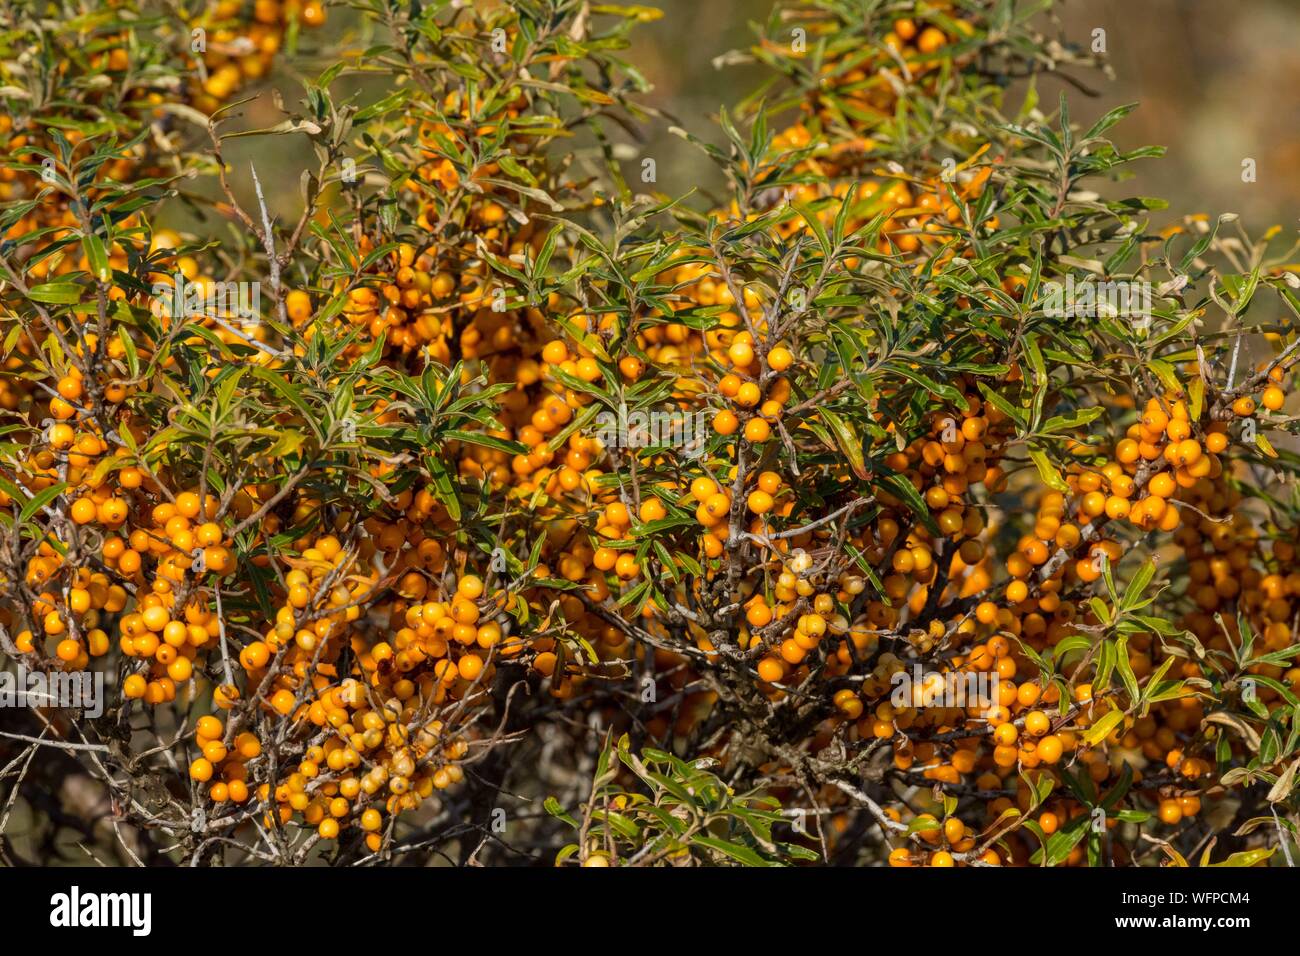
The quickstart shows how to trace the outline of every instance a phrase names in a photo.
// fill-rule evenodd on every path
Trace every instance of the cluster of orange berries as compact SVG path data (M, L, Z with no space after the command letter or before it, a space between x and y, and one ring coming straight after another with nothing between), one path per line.
M467 360L482 359L487 365L494 381L510 381L520 362L520 351L533 337L533 329L520 325L520 312L540 329L543 315L534 306L518 307L522 289L511 290L496 282L478 244L499 257L515 261L538 252L547 236L533 221L511 221L501 187L492 181L504 173L496 162L483 163L472 170L471 196L448 209L442 203L461 194L461 173L443 144L468 132L438 121L414 120L418 135L417 167L402 188L415 196L420 206L415 225L428 234L437 233L446 216L462 216L464 231L475 236L476 243L467 247L435 250L404 242L391 256L372 265L367 284L349 288L339 281L331 292L349 296L343 312L351 323L365 329L372 340L384 335L390 354L404 358L417 354L449 366L454 353ZM444 100L441 107L481 135L489 135L502 121L518 116L527 103L519 94L489 118L453 90ZM297 324L306 322L313 312L309 296L301 292L288 302L291 319ZM361 256L373 250L374 242L364 235L357 244Z
M873 636L862 626L853 627L838 606L865 591L866 583L863 578L848 573L841 576L834 591L817 589L828 583L814 566L813 556L797 547L784 562L781 573L776 577L772 593L774 603L770 606L761 591L750 598L746 607L746 620L751 630L747 635L742 629L740 646L746 650L767 652L757 663L757 674L766 684L801 683L810 675L809 658L827 637L837 642L835 652L827 652L824 676L829 679L846 673L853 663L855 654L867 653L874 648ZM862 704L851 694L840 691L834 703L847 720L861 714ZM779 689L771 688L772 696L779 696ZM765 473L772 485L772 473Z
M1029 792L1014 776L1020 769L1054 765L1070 755L1098 785L1113 779L1116 755L1124 753L1140 788L1147 761L1174 774L1173 780L1157 780L1162 795L1151 805L1157 820L1171 827L1201 811L1194 781L1212 774L1213 760L1188 746L1213 749L1217 729L1203 727L1204 706L1194 694L1155 704L1146 716L1125 715L1105 737L1086 747L1081 736L1106 710L1093 703L1090 685L1077 685L1069 715L1058 718L1059 687L1013 682L1017 672L1029 663L1002 634L1014 635L1040 653L1077 631L1074 624L1098 625L1093 611L1060 597L1071 579L1086 584L1100 579L1107 563L1117 564L1125 550L1118 541L1095 534L1084 555L1059 566L1045 579L1035 574L1058 549L1077 556L1089 524L1128 517L1140 529L1170 532L1188 559L1191 596L1199 606L1178 621L1210 647L1227 652L1240 637L1235 623L1219 623L1211 613L1233 598L1265 636L1254 655L1279 651L1291 643L1292 598L1300 577L1284 573L1297 549L1287 540L1274 541L1274 560L1282 573L1260 572L1259 534L1238 507L1242 496L1226 484L1219 456L1230 444L1225 418L1194 424L1182 399L1170 396L1151 400L1116 450L1116 459L1095 468L1073 467L1067 477L1070 493L1043 492L1032 532L1022 536L1007 563L1006 608L985 599L955 633L993 633L948 662L953 672L996 670L998 702L994 708L897 707L891 700L876 704L873 721L860 723L858 732L894 740L895 766L944 783L961 783L969 773L982 791L1016 789L1024 812ZM1152 634L1134 634L1127 644L1128 666L1138 681L1153 673L1157 643ZM949 749L911 739L917 728L932 728L934 734L951 734L962 728L988 727L995 744L989 753L980 748L981 736L959 736ZM1044 836L1085 809L1069 801L1048 806L1037 819ZM1249 672L1300 686L1300 669L1270 663L1252 665ZM902 673L905 663L889 654L880 656L871 693L883 693L886 672ZM1019 832L1005 839L1013 862L1023 862L1037 845ZM1272 374L1266 407L1277 410L1285 401L1280 375ZM951 845L929 852L928 865L952 866L956 849ZM1181 677L1204 680L1209 674L1199 661L1178 664ZM1240 397L1231 403L1230 414L1242 418L1255 413L1255 401ZM1015 804L1001 796L987 804L990 824ZM943 690L943 674L932 673L914 695ZM911 865L919 857L904 846L889 857L892 865ZM1282 699L1273 688L1260 685L1258 698L1265 702ZM1179 520L1178 500L1192 503L1190 522ZM1083 850L1077 847L1065 863L1082 863ZM1067 500L1074 503L1073 521L1066 519Z
M265 77L281 47L290 24L317 28L325 23L326 13L323 0L255 0L251 5L251 22L242 22L246 13L244 0L219 0L189 25L193 32L189 43L201 71L191 95L196 109L211 113L247 84ZM129 62L125 50L117 49L111 52L117 59L111 69L125 69Z
M739 412L726 408L716 413L712 421L713 428L719 435L730 436L741 430L745 441L758 446L770 437L773 423L780 420L783 408L792 393L789 381L781 376L769 382L765 392L759 383L765 378L764 368L778 374L790 368L794 361L792 351L781 345L775 345L761 360L754 347L754 335L746 330L731 332L724 330L719 333L720 346L730 340L726 348L726 356L734 371L723 376L718 383L718 390Z
M301 788L296 778L263 784L257 796L299 813L326 838L339 817L337 799L386 787L393 813L459 781L468 744L434 717L440 705L491 679L495 658L520 654L525 643L504 638L498 605L480 612L481 580L464 574L451 601L436 602L428 581L444 569L447 557L435 532L455 527L431 493L425 490L397 495L395 518L368 518L355 556L330 535L294 542L300 557L284 579L283 602L263 640L245 644L234 656L244 673L243 689L228 679L213 689L214 705L246 728L232 737L203 717L196 742L202 752L190 771L214 803L244 803L259 742L243 695L250 695L272 718L341 731L305 754L302 775L312 759L331 768L364 753L370 776L318 781ZM247 519L280 489L255 483L237 491L228 510L193 490L171 495L166 468L151 472L110 431L129 431L133 447L148 439L147 431L124 414L98 415L97 402L118 405L134 388L112 378L128 346L116 335L104 345L104 378L86 382L76 367L67 369L48 405L52 423L17 479L32 493L66 480L69 517L104 570L72 568L55 543L42 543L28 566L28 583L42 585L65 573L73 574L69 601L43 589L34 607L45 635L15 634L20 651L44 656L43 636L53 642L55 658L75 668L110 650L105 618L116 614L121 652L144 665L124 676L122 696L151 705L194 699L196 677L219 677L227 641L235 645L203 584L206 575L234 571L228 518ZM394 251L392 280L352 291L344 316L403 353L425 344L427 357L448 364L452 316L437 313L447 303L479 305L484 288L471 289L472 269L461 270L459 281L407 244ZM249 31L224 23L241 12L242 4L221 4L209 12L204 90L193 102L207 110L261 72L291 18L312 26L324 19L320 4L258 2ZM465 357L496 360L496 352L515 347L513 318L482 304L458 343ZM178 271L192 290L205 294L211 281L193 256L170 253L182 239L163 229L152 236L156 280L166 282ZM356 627L364 607L373 600L380 573L359 570L363 562L380 563L394 575L396 598L384 605L391 617L391 639L377 641ZM477 446L457 450L462 474L493 475L500 487L510 479L506 454ZM312 295L295 289L284 303L292 323L311 336ZM240 333L215 317L210 331L227 344L269 341L264 324ZM65 228L76 224L66 205L48 203L14 226L15 235L50 224L48 209L59 208ZM5 376L0 402L15 410L33 393L22 378ZM501 229L504 208L487 199L474 201L476 221ZM21 337L5 366L16 371L33 361L38 344ZM315 503L300 493L293 504L292 526L317 520ZM39 281L53 262L62 273L79 267L76 256L47 258L27 274ZM269 512L254 529L264 540L281 532L287 523ZM530 236L515 230L500 235L503 253L517 254ZM134 165L128 156L103 168L111 178L129 179ZM110 249L110 268L130 270L125 243ZM165 332L178 320L165 300L153 311ZM375 808L358 809L358 822L369 834L378 829ZM89 331L75 348L87 362L99 343ZM149 362L153 349L131 330L136 359ZM7 167L2 184L8 199L23 187ZM380 741L373 739L379 714L367 702L385 700ZM269 348L250 357L261 365L273 361ZM250 563L267 566L254 544ZM109 67L127 67L119 54ZM323 798L330 812L317 816ZM352 674L338 673L346 659Z
M1120 460L1067 472L1068 493L1042 492L1032 530L1022 535L1006 564L1005 607L984 598L952 628L937 619L908 638L918 653L929 654L936 646L961 647L939 672L930 673L904 704L881 699L910 664L890 651L879 655L857 689L842 687L832 695L838 721L854 722L858 736L892 741L896 769L941 784L971 784L983 791L1017 792L1024 813L1031 798L1018 772L1073 761L1099 785L1114 779L1116 754L1130 753L1174 773L1172 782L1137 770L1133 776L1144 791L1158 786L1162 795L1151 805L1157 819L1171 826L1201 810L1195 782L1211 774L1214 764L1200 752L1187 752L1184 741L1213 746L1215 730L1201 731L1204 705L1194 694L1155 704L1145 717L1126 715L1101 739L1085 745L1083 734L1109 710L1084 683L1076 687L1071 708L1061 710L1058 684L1016 683L1018 673L1033 666L1013 638L1042 654L1083 625L1098 626L1093 610L1063 596L1074 583L1089 584L1122 558L1125 546L1087 526L1125 516L1100 489L1127 501L1139 490L1138 469L1145 489L1144 511L1155 516L1149 530L1171 532L1190 558L1192 596L1209 611L1232 597L1254 617L1266 638L1256 655L1290 644L1291 597L1300 595L1300 576L1284 573L1297 548L1287 540L1274 541L1274 558L1283 573L1264 574L1257 570L1259 536L1246 516L1233 511L1242 496L1226 485L1217 457L1228 445L1226 420L1212 420L1202 426L1199 457L1192 447L1186 404L1173 396L1150 404L1125 441L1144 446L1132 460L1123 442ZM757 593L745 604L748 626L740 646L764 651L758 662L758 677L769 684L801 685L811 674L804 661L827 632L840 638L838 653L829 655L822 676L831 680L845 672L836 666L874 653L878 628L897 626L898 611L883 604L853 625L839 610L865 583L846 576L837 595L819 591L810 578L814 559L801 549L786 559L775 588L776 606ZM939 413L930 434L886 462L910 477L944 533L964 540L952 555L948 587L961 598L986 594L992 585L980 508L961 509L962 496L978 483L997 491L1006 482L984 443L1006 425L1004 416L968 396L968 415L961 425ZM916 616L926 609L936 550L924 529L914 529L900 546L898 521L885 511L856 543L874 566L889 565L883 588L893 604L904 600ZM980 672L997 678L994 707L938 707L924 697ZM1132 674L1141 681L1154 671L1158 644L1151 634L1130 635L1126 653ZM1230 640L1209 613L1197 610L1180 622L1214 647L1230 651ZM1025 862L1037 846L1027 832L1009 836L1005 858L993 849L982 852L982 863ZM1086 810L1078 802L1057 800L1037 816L1043 835ZM958 839L930 852L931 865L965 864L972 842ZM1250 671L1300 687L1300 669L1260 663ZM794 627L765 642L798 599L809 600L812 612L791 618ZM989 803L989 824L1015 804L1000 797ZM1190 524L1176 520L1178 498L1194 503ZM1044 576L1038 573L1059 550L1071 557ZM1182 677L1206 677L1200 663L1181 663ZM1254 403L1237 399L1230 410L1239 417L1253 413ZM910 865L915 855L903 847L890 858L895 865ZM1284 396L1276 375L1268 403L1279 408ZM1065 862L1079 865L1085 851L1076 848ZM1281 699L1275 690L1260 688L1261 700ZM713 510L726 516L731 504L723 497ZM926 737L943 735L951 744L930 743ZM772 504L761 494L756 515ZM779 477L769 472L763 477L779 488Z
M248 786L249 774L248 763L262 755L262 746L256 735L248 732L239 733L227 742L225 726L216 715L204 715L196 721L194 745L200 755L191 760L188 771L190 778L197 783L207 784L207 797L216 804L232 803L238 805L247 802L251 794Z
M987 669L990 657L999 672L1013 674L997 683L999 703L992 709L927 707L923 710L883 703L877 706L874 726L877 737L889 737L927 725L939 733L951 732L971 718L991 728L992 752L980 747L981 736L960 737L946 757L936 744L922 740L895 747L895 766L943 784L972 783L977 790L994 796L985 805L985 824L990 828L1013 811L1030 815L1045 838L1066 822L1089 811L1076 800L1057 797L1035 811L1032 791L1019 771L1053 767L1070 759L1099 786L1112 779L1111 761L1100 749L1085 747L1080 736L1090 723L1091 686L1077 685L1071 718L1059 717L1059 689L1052 683L1044 690L1034 681L1014 683L1014 659L1008 655L1005 639L996 636L973 650L968 666ZM1201 758L1187 758L1176 744L1179 735L1195 728L1202 716L1199 709L1179 700L1142 718L1127 717L1104 739L1107 745L1120 753L1140 752L1148 759L1173 769L1185 782L1162 784L1163 795L1153 807L1160 822L1173 825L1200 812L1201 802L1192 787L1194 780L1210 773L1213 765ZM977 858L982 863L1024 865L1038 848L1037 837L1019 830L1002 836L1000 849L986 849L978 858L967 856L974 844L949 835L944 827L917 828L924 844L937 845L941 834L949 845L919 855L906 845L890 852L889 861L892 866L910 866L919 860L930 866L964 865ZM1065 865L1080 865L1085 851L1079 846L1063 861ZM1134 779L1139 787L1145 772L1135 768ZM1112 829L1119 821L1108 815L1104 825ZM886 808L892 819L902 820L898 810ZM1127 851L1116 846L1117 859ZM914 688L919 703L922 691Z
M913 527L901 538L900 500L888 495L881 500L892 509L882 514L861 540L864 557L875 566L886 565L882 583L885 596L894 606L880 602L868 603L867 618L877 627L893 627L899 619L900 605L905 603L915 615L930 601L929 583L936 577L939 541L950 541L948 581L961 582L957 589L962 597L982 590L988 579L982 535L987 523L984 508L973 498L980 489L995 494L1005 486L1005 474L998 462L1001 445L1010 432L1010 420L994 406L979 399L973 389L965 392L959 411L933 413L928 432L885 458L885 466L907 478L923 501L937 534L923 523Z
M378 271L374 285L357 286L347 292L341 285L333 290L336 295L346 292L348 300L342 312L349 322L366 330L373 340L383 336L391 347L407 354L422 346L429 358L448 364L452 354L447 340L451 332L451 316L445 306L455 304L456 279L444 270L436 270L433 258L427 254L419 254L413 245L403 244L393 254L392 272L387 276ZM288 315L295 325L304 326L313 315L312 299L306 292L294 291L287 300ZM364 254L369 251L370 241L364 237L358 252Z
M126 358L126 346L118 335L101 344L93 331L87 331L72 346L74 354L50 395L34 390L28 377L6 375L0 383L0 406L12 412L31 399L48 402L48 415L41 442L14 476L32 494L66 481L69 519L82 530L78 558L93 550L105 569L127 581L132 588L149 583L152 590L136 597L136 611L120 619L123 652L154 661L151 681L139 673L126 677L123 694L157 703L175 698L175 683L188 680L193 653L212 636L176 636L187 624L171 618L171 602L187 571L201 559L204 569L223 574L234 567L220 530L213 522L189 524L197 514L197 496L188 493L153 509L153 525L125 529L132 514L145 504L131 495L148 482L154 492L160 490L136 467L127 464L128 448L105 433L106 413L127 400L134 388L111 374L111 365ZM76 669L108 651L108 638L98 618L122 612L130 602L128 591L103 571L71 566L73 584L66 601L44 591L34 606L44 634L21 631L15 638L20 651L44 655L43 637L57 641L55 658ZM61 191L55 191L12 224L6 238L15 239L39 229L54 229L53 241L78 224L72 205ZM34 145L58 153L30 123L19 128L8 113L0 121L10 155L42 166ZM7 163L0 172L0 200L34 197L51 179ZM280 3L257 2L252 40L267 56L278 46L282 24ZM23 273L28 281L39 282L91 266L85 251L78 255L34 257ZM46 541L28 563L26 579L34 587L53 579L70 559ZM89 58L89 67L96 72L122 72L132 66L125 38L119 46L107 43ZM127 181L139 174L139 146L97 167L104 181ZM36 360L40 342L21 336L3 362L6 372L16 372ZM234 27L214 32L208 63L227 71L229 58L218 49L236 41ZM126 238L106 250L109 270L130 270ZM164 97L139 85L128 94L128 106L159 106ZM229 21L242 13L243 3L223 2L208 12L211 22ZM320 3L311 0L292 14L308 26L324 19ZM142 578L145 555L157 559L157 573L151 583ZM80 370L102 359L109 360L91 381ZM69 129L63 137L74 148L85 139L83 132ZM179 267L192 279L197 277L197 264L186 256ZM208 98L213 109L232 89L212 89ZM154 248L177 245L178 237L158 234ZM98 184L81 185L87 202L98 199ZM118 224L126 232L140 224L134 214ZM109 299L125 299L123 288L110 288ZM0 506L10 505L10 495L0 490ZM41 169L61 175L65 172L46 163ZM72 65L65 59L58 68L66 73ZM243 58L252 72L253 56ZM202 614L187 606L186 616ZM273 37L267 24L277 24Z
M67 541L76 549L64 555L50 542L43 542L28 562L25 578L30 587L44 586L67 567L75 580L66 601L44 592L36 608L45 638L58 640L55 656L76 667L108 651L99 613L118 614L128 605L128 588L135 596L135 611L120 618L121 649L128 655L153 660L155 682L132 674L123 686L126 696L156 703L174 698L175 683L188 680L195 651L215 637L215 623L196 607L186 607L190 627L173 617L179 595L197 575L230 573L235 566L224 533L215 521L218 501L209 494L205 506L194 491L179 493L173 502L147 503L161 492L154 479L130 464L127 449L120 445L111 456L94 417L71 404L90 401L75 370L58 382L58 395L49 399L51 423L15 478L33 493L49 487L62 475L69 488L67 515L77 532ZM22 651L36 648L29 631L19 637ZM101 562L99 571L91 567L91 561Z
M939 26L920 24L909 18L902 18L895 21L891 31L885 35L884 41L887 46L900 51L906 47L914 48L920 54L928 56L936 53L952 39ZM963 24L965 21L956 21Z
M227 633L201 582L235 570L228 524L213 494L175 493L104 429L99 413L126 400L134 386L67 370L48 399L50 427L19 479L32 493L67 480L70 522L86 533L104 570L78 565L44 542L26 568L43 634L16 634L20 652L46 653L74 669L109 651L108 618L118 615L119 650L133 662L121 691L152 706L197 695L196 677L212 679L217 714L199 718L189 772L215 806L256 800L268 823L298 820L329 840L356 826L373 852L386 819L461 781L473 741L442 710L482 694L500 660L521 659L567 699L605 662L646 654L676 691L692 679L686 657L632 646L626 631L588 609L647 581L638 553L643 525L691 514L705 571L691 586L707 586L740 529L760 554L747 577L737 643L764 693L775 701L816 676L830 705L812 743L890 741L894 770L933 783L1000 792L985 807L990 824L1014 807L1029 813L1032 796L1019 771L1049 772L1070 761L1099 785L1113 779L1116 754L1128 753L1168 770L1155 811L1170 826L1200 811L1194 782L1210 774L1203 703L1190 695L1124 719L1091 746L1085 736L1110 706L1081 683L1062 709L1061 685L1023 678L1033 663L1021 646L1043 654L1097 618L1069 594L1124 556L1119 535L1096 534L1109 521L1169 534L1188 559L1194 609L1180 622L1213 649L1230 649L1214 611L1233 598L1262 631L1259 653L1287 646L1300 575L1291 573L1297 543L1276 537L1269 555L1225 476L1228 415L1193 417L1183 396L1153 398L1104 464L1067 468L1064 490L1038 494L1034 519L1003 563L993 551L990 496L1007 486L1001 458L1016 429L969 375L951 379L961 397L882 458L886 469L909 483L924 511L881 489L868 520L845 531L862 563L881 574L879 593L832 549L830 527L774 538L795 517L795 499L771 452L804 361L762 321L762 296L748 286L737 292L708 265L691 260L661 270L681 309L723 307L712 329L656 319L631 329L623 354L606 353L627 320L613 313L562 320L585 334L553 339L545 318L562 315L559 301L504 307L477 247L434 251L406 242L374 264L362 285L333 284L345 322L386 343L389 362L480 363L492 382L514 384L500 399L503 427L489 434L524 446L519 455L478 445L448 445L459 474L515 496L544 539L534 577L583 583L580 593L529 585L512 595L457 567L443 544L457 526L431 488L405 490L362 522L360 540L345 548L339 537L355 515L329 513L302 491L252 529L257 540L320 522L323 532L296 540L272 617L234 655L243 679L218 678ZM580 385L636 384L650 376L672 379L671 400L680 410L712 402L714 435L733 439L709 461L645 484L634 502L621 485L619 454L576 421L594 400ZM851 224L888 212L877 251L925 258L963 218L991 175L987 167L944 180L860 175ZM319 2L257 0L247 34L223 25L243 11L235 1L215 5L198 107L209 110L263 72L292 20L311 27L325 18ZM490 253L516 263L538 253L546 234L510 215L497 164L485 164L454 210ZM1008 836L1009 851L981 850L978 833L957 817L921 813L918 835L928 865L1023 862L1033 848L1023 833ZM438 138L466 131L419 119L420 166L403 187L422 197L419 227L439 234L446 199L466 184ZM790 191L797 202L836 197L816 214L829 224L848 197L853 158L837 145L803 166L818 179ZM865 63L837 77L837 96L865 112L891 110L896 95L887 78ZM956 39L938 26L901 18L884 42L914 66ZM601 660L574 659L559 636L514 635L510 614L522 604L545 613L554 605L567 636L592 644ZM996 677L992 704L936 706L931 699L959 681ZM287 721L294 762L271 780L259 732ZM442 105L481 136L527 105L518 97L490 117L453 97ZM647 722L650 734L686 733L711 707L711 695L692 694L674 726L658 715ZM1129 666L1139 680L1153 673L1161 649L1151 634L1128 641ZM310 337L317 312L311 291L296 289L284 301L291 323ZM1086 808L1061 797L1033 810L1046 836ZM242 522L280 489L253 484L233 495L232 512ZM938 653L942 662L899 700L892 692L917 659ZM53 204L13 228L76 224L69 208ZM158 256L203 290L210 281L192 256ZM0 407L17 410L34 392L16 379L0 381ZM816 118L778 134L777 149L810 145ZM800 476L849 490L842 466L826 465ZM1300 670L1262 663L1253 671L1300 687ZM1273 412L1285 404L1280 370L1258 401ZM30 269L36 280L79 266L71 255ZM0 170L0 199L27 193L13 170ZM36 361L36 346L21 338L5 370ZM640 625L668 637L654 605L643 605ZM920 624L882 653L882 637L910 620ZM1238 419L1256 414L1255 399L1243 396L1228 407ZM156 232L151 252L177 248L180 236ZM720 653L701 627L687 627L702 652ZM919 856L904 846L890 853L891 865L911 865ZM72 584L66 600L46 585L65 572ZM932 612L950 604L971 610L947 622ZM105 69L126 69L124 50L106 53ZM740 450L762 462L738 480ZM126 358L117 336L103 346L110 362ZM792 217L775 227L785 235L811 227ZM1179 663L1182 677L1205 677L1201 663ZM109 264L126 270L129 256L119 242ZM110 174L125 179L136 167L124 156ZM146 435L124 415L114 415L136 440ZM217 325L211 331L232 346L241 337ZM374 239L360 237L358 259L374 251ZM818 93L807 109L831 119Z
M102 657L110 648L110 638L102 626L109 617L122 611L128 603L129 595L120 585L111 583L107 574L80 567L72 577L66 601L51 591L40 590L31 610L40 627L39 635L26 628L13 637L18 652L45 658L52 641L54 657L70 670L84 670L92 657ZM29 563L26 581L29 587L35 588L52 579L59 571L63 558L49 544L43 544Z
M929 5L935 12L943 15L943 24L910 17L897 18L881 40L886 50L874 50L866 57L855 47L851 63L846 66L834 58L821 66L821 75L835 94L817 92L805 106L827 125L849 123L855 130L866 125L865 117L888 117L892 114L903 84L914 89L930 89L935 83L932 75L941 63L940 52L960 37L944 29L945 24L964 36L972 32L972 26L961 18L963 11L954 9L951 4L941 2ZM810 21L806 28L813 37L833 28L833 21L824 22Z
M507 636L500 622L483 617L484 582L475 575L461 575L450 601L430 600L425 577L408 572L397 585L403 597L389 605L393 631L388 640L376 640L355 626L378 577L358 573L356 558L331 534L312 541L286 577L286 601L262 639L245 645L237 655L251 693L255 690L266 713L289 720L297 730L292 739L313 739L296 771L274 784L264 783L260 798L273 791L281 824L290 822L296 812L325 839L335 839L341 827L356 822L377 850L381 815L415 808L427 797L464 779L459 762L471 746L438 716L443 703L462 699L491 680L495 658L515 657L525 649L525 641ZM218 706L234 711L239 700L236 687L222 686L217 696ZM197 763L198 773L210 773L211 767ZM222 801L221 790L210 799Z
M952 868L976 849L977 833L971 829L957 815L949 816L940 821L931 812L913 815L911 822L915 827L920 841L927 847L935 848L914 852L906 847L894 848L887 857L890 867L910 867L921 863L930 867ZM984 864L994 866L1002 865L1002 859L996 849L985 849L977 858ZM883 811L887 818L896 823L903 823L903 814L896 807L886 807Z

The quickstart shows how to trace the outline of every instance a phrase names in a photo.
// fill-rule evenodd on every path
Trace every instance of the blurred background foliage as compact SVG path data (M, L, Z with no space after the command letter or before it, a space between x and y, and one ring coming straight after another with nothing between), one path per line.
M1063 0L1059 35L1083 42L1103 28L1114 79L1086 78L1098 95L1090 98L1062 81L1040 83L1040 102L1054 105L1062 88L1070 95L1072 116L1085 126L1114 105L1137 101L1142 105L1116 130L1116 145L1124 150L1157 143L1169 148L1165 160L1135 166L1134 193L1168 199L1169 214L1238 212L1252 229L1294 223L1300 211L1300 45L1296 19L1300 3L1287 0ZM766 17L769 0L662 0L663 18L634 33L642 45L635 58L656 88L651 101L700 135L714 135L702 117L749 92L763 71L750 67L714 68L713 58L751 42L750 22ZM660 187L669 192L708 180L711 166L683 141L666 133L649 144L648 154L660 156ZM1257 160L1257 183L1242 183L1240 164L1246 156ZM1025 90L1014 86L1007 106L1017 107Z
M1060 21L1047 32L1083 42L1102 29L1113 76L1087 78L1095 97L1053 77L1039 83L1039 102L1054 105L1061 90L1067 91L1076 121L1086 125L1117 104L1138 101L1141 105L1116 131L1116 145L1126 150L1153 143L1168 147L1165 160L1135 165L1131 193L1166 198L1170 210L1153 215L1154 226L1188 213L1238 212L1252 231L1295 222L1300 215L1300 40L1296 27L1298 0L1066 0L1059 7ZM676 196L697 187L707 195L720 184L717 169L701 152L667 130L672 121L709 140L720 137L715 121L719 104L739 102L767 74L753 63L720 64L719 58L752 43L755 25L770 13L771 0L658 0L645 5L661 10L663 16L636 29L628 55L655 88L646 101L672 119L649 124L650 136L627 152L626 172L635 187L640 158L653 157L657 167L657 183L644 188ZM255 162L263 179L272 181L273 206L281 216L296 212L299 175L310 159L300 137L254 137L230 142L227 156L235 164ZM330 65L310 55L345 37L364 47L353 11L331 5L326 28L301 35L293 68L311 76ZM235 127L266 128L283 119L269 90L241 108ZM301 95L298 81L282 59L270 84L291 108ZM345 77L338 88L359 88L367 101L382 92ZM1027 90L1019 83L1009 92L1007 111L1017 110ZM1256 160L1256 182L1242 181L1242 160ZM194 229L196 221L176 223Z

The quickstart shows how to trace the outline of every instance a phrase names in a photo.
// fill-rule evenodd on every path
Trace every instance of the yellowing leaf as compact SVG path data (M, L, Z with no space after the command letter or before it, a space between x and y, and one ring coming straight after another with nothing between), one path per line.
M1123 711L1116 709L1112 709L1083 733L1083 738L1089 746L1095 746L1107 737L1123 719Z
M1211 867L1250 867L1271 857L1276 852L1276 848L1262 848L1234 853L1224 860L1217 863L1207 864Z

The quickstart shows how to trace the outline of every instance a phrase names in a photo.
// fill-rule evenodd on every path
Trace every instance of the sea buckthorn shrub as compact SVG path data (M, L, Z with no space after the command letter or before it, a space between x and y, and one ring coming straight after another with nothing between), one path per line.
M992 0L781 3L743 55L771 73L757 95L719 108L714 136L677 131L716 163L718 189L695 192L648 174L639 129L666 124L626 48L653 9L553 0L460 4L41 0L0 7L0 651L25 674L98 676L102 708L56 700L3 711L0 757L8 768L5 857L203 864L553 863L557 865L1269 865L1293 824L1300 671L1295 665L1298 530L1287 393L1299 348L1294 237L1125 195L1125 166L1159 160L1159 148L1121 151L1106 137L1131 106L1076 124L1053 76L1105 66L1060 35L1050 13ZM302 163L296 195L265 187L287 162Z

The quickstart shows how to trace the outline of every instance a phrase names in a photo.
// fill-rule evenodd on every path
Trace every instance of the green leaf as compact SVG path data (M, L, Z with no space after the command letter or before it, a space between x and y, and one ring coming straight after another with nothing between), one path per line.
M1120 611L1127 610L1136 606L1154 576L1156 568L1154 561L1149 558L1129 581L1120 603Z
M1090 746L1095 746L1106 738L1114 728L1122 722L1124 715L1123 711L1117 708L1111 710L1082 733L1084 741Z
M28 298L39 303L62 305L80 303L85 291L83 287L77 283L64 281L56 281L41 284L30 288L28 292Z
M724 854L747 866L760 867L780 866L781 864L767 860L757 854L754 850L739 844L716 838L697 835L691 838L692 844L702 846Z
M1112 622L1110 610L1104 601L1099 597L1095 596L1089 599L1089 605L1096 616L1102 625L1109 627Z
M1045 435L1060 432L1067 432L1077 435L1077 430L1097 419L1104 413L1105 409L1101 406L1092 406L1053 417L1044 422L1038 432Z
M482 433L469 432L458 429L449 429L440 433L445 440L456 440L489 448L512 455L526 454L530 451L528 447L517 441L503 439Z
M1049 837L1045 846L1031 855L1031 862L1046 866L1055 866L1064 861L1088 831L1091 823L1091 814L1084 813L1070 821L1067 825Z
M1080 651L1086 651L1093 644L1088 638L1078 634L1065 637L1058 642L1053 649L1054 659L1058 664L1062 662L1067 654Z
M865 481L870 474L867 468L861 442L856 434L840 416L828 408L821 408L820 415L829 426L839 448L846 456L855 475Z
M1128 635L1120 635L1116 642L1116 665L1129 697L1130 704L1136 704L1140 699L1140 690L1127 649Z
M1091 128L1084 134L1083 141L1094 139L1121 121L1140 104L1130 103L1115 108L1109 111L1095 122Z
M118 338L122 345L129 373L133 379L139 375L139 359L137 349L128 329L122 325L118 327Z
M544 802L544 809L552 816L562 820L576 829L579 828L579 823L570 815L566 812L558 801L554 796L548 796Z
M895 362L888 365L890 370L922 386L933 394L946 400L960 405L964 403L964 397L961 392L949 385L938 383L933 379L901 362Z
M919 520L933 533L940 533L936 522L920 494L909 480L905 476L895 473L891 473L882 476L878 479L878 483L884 486L902 500Z
M1069 493L1070 489L1069 485L1061 476L1055 467L1048 458L1046 452L1041 449L1030 448L1029 456L1035 465L1043 482L1055 490L1065 493Z
M824 226L817 212L807 205L800 203L792 204L800 216L812 231L818 242L825 257L829 259L833 250L833 246Z
M426 464L429 469L434 485L436 498L447 510L450 517L457 522L460 518L462 513L461 504L454 483L445 463L440 456L433 454L425 457Z
M111 281L112 275L104 242L97 234L89 234L82 237L82 245L88 261L92 278L101 283L107 283Z
M60 495L69 487L67 483L56 483L37 493L24 504L19 516L19 524L26 523L30 518Z

